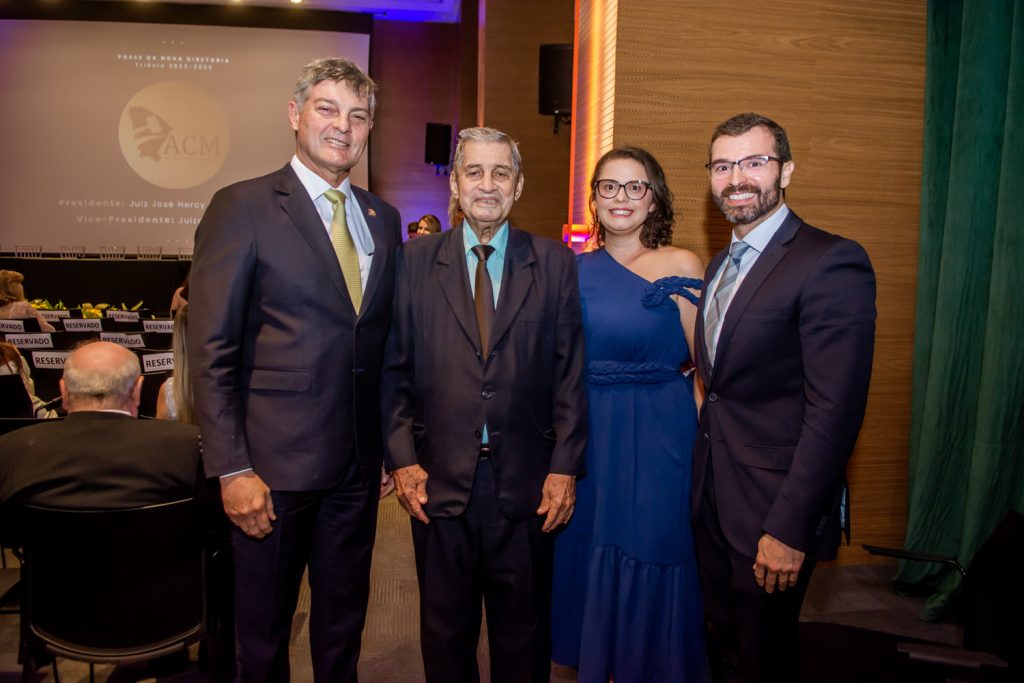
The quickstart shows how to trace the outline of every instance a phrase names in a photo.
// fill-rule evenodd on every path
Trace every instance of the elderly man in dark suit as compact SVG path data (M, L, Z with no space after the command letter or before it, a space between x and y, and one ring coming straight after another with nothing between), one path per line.
M706 392L694 455L693 502L697 550L710 626L709 645L716 681L797 681L797 619L815 561L834 558L838 547L845 469L863 419L872 362L875 316L875 278L867 255L857 243L809 226L786 206L783 193L795 169L786 132L774 121L755 114L741 114L721 124L713 134L707 166L714 200L734 227L730 247L711 260L705 276L706 286L697 318L698 371Z
M224 188L215 194L197 230L190 284L190 368L208 475L220 478L225 510L235 526L236 621L240 680L281 682L289 680L288 643L302 575L308 565L312 599L309 627L314 677L316 681L354 681L367 603L382 459L379 390L382 351L390 320L393 289L393 252L401 240L398 211L370 193L351 185L349 173L362 156L373 123L376 84L357 66L345 59L322 59L305 66L288 109L296 141L296 155L279 171Z
M121 509L175 501L195 497L205 498L205 480L202 469L197 428L175 422L136 419L142 384L138 356L123 347L107 342L92 342L77 349L67 357L60 385L62 399L69 416L64 420L48 422L16 430L0 438L0 503L6 507L27 504L73 509Z
M575 258L568 248L511 227L507 218L524 185L517 144L508 135L488 127L461 131L452 175L450 214L465 216L452 231L419 237L405 245L398 256L395 313L386 351L383 390L388 467L393 470L400 502L411 515L421 601L421 645L428 682L478 680L476 652L480 629L481 601L486 605L492 681L548 681L550 667L549 616L553 531L568 520L573 510L576 476L582 475L587 413L582 379L583 349Z

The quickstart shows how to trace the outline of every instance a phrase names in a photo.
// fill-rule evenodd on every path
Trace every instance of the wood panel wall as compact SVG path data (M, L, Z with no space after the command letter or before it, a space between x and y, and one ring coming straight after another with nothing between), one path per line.
M459 38L460 26L456 24L375 21L371 47L371 73L380 88L370 146L370 189L400 210L403 224L417 220L426 213L436 214L447 227L447 209L450 192L447 175L435 175L435 167L424 163L425 130L427 122L452 124L453 136L459 125L460 95L463 84L460 74L460 58L463 47ZM475 63L475 51L468 58Z
M682 219L676 226L675 243L695 250L706 260L728 242L730 228L711 202L704 165L710 133L716 124L737 113L754 110L780 122L790 135L796 167L786 200L807 222L860 241L870 254L878 276L878 330L867 418L849 470L854 534L851 546L841 551L840 562L867 561L860 543L901 544L905 528L907 475L922 140L926 4L901 0L778 0L772 3L738 0L727 5L706 0L632 0L618 11L614 144L636 144L650 148L665 167Z
M574 3L570 0L480 0L482 27L480 45L480 109L483 124L503 130L519 142L524 162L525 183L522 197L513 209L512 220L515 225L541 235L560 240L563 223L567 220L570 144L570 128L563 125L557 135L553 133L553 118L538 114L538 79L539 45L551 43L573 43Z

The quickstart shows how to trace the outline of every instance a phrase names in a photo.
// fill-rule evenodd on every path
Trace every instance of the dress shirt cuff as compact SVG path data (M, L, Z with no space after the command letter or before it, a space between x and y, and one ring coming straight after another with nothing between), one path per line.
M218 476L221 481L222 480L247 472L253 471L253 467L249 467L244 469L229 473Z

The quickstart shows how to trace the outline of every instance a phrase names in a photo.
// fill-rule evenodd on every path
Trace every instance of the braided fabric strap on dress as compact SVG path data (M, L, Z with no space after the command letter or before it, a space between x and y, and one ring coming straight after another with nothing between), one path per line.
M657 384L683 378L680 368L656 362L591 361L586 364L586 379L590 384L601 385L630 383Z
M642 304L649 308L658 306L667 301L671 301L670 296L674 294L682 296L695 305L699 303L699 297L689 290L694 289L700 291L704 283L699 279L675 276L671 276L658 279L645 287L642 298Z

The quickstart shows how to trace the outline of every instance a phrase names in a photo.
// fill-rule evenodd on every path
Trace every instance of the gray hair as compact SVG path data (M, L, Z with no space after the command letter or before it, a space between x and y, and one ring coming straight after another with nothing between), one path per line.
M78 401L109 403L122 403L130 400L136 383L141 374L141 368L138 358L134 353L128 352L120 363L111 367L98 368L93 364L85 362L85 367L78 367L75 353L70 354L66 359L63 371L63 378L69 399L73 402Z
M453 160L452 175L458 177L464 167L465 145L470 142L481 143L502 143L507 145L510 151L513 170L517 180L522 174L522 158L516 141L506 133L490 127L474 127L461 130L458 135L458 141ZM452 227L457 227L458 219L461 213L461 209L458 198L454 194L450 197L448 214Z
M322 58L309 63L303 69L294 91L292 98L295 102L298 110L301 111L311 89L322 81L343 81L355 92L359 95L367 98L370 115L374 115L376 104L376 94L378 87L376 83L352 61L342 58Z

